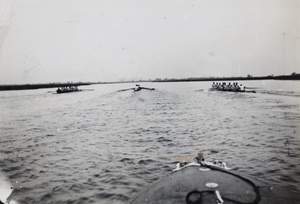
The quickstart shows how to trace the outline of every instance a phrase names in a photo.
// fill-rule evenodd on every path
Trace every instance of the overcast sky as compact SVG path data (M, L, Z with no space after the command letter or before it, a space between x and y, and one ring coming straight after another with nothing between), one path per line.
M109 81L147 79L222 76L270 75L289 74L293 72L300 72L300 0L0 0L0 84L61 82L74 81Z

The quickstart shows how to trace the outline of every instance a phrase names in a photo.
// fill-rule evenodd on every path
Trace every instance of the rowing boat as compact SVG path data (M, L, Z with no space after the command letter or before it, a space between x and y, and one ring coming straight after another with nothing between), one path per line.
M136 84L136 87L132 88L118 90L118 92L126 91L129 90L133 90L135 92L143 90L141 89L150 90L155 90L155 88L153 88L141 87L140 85Z
M69 90L61 91L57 90L57 94L68 93L75 92L79 92L83 90Z
M229 92L240 92L251 93L255 93L257 92L253 90L253 91L246 90L234 89L227 89L215 88L211 88L208 90L212 91L216 91Z
M68 93L72 92L76 92L83 91L79 89L75 86L69 86L71 87L66 87L58 88L56 91L57 94Z

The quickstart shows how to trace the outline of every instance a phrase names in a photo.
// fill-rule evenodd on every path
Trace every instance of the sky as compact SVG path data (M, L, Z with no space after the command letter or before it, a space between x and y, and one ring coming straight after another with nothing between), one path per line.
M300 73L300 0L122 0L0 0L0 84L13 84L81 81L86 82L133 80L144 80L162 78L213 77L232 76L245 76L249 75L257 76L290 74L294 72Z

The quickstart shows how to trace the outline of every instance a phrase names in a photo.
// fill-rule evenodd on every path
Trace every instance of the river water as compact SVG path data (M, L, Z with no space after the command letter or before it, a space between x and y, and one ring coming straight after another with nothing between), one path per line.
M300 193L300 81L273 81L243 81L244 86L258 93L238 93L207 91L212 82L142 83L141 86L155 88L155 91L144 90L137 92L129 91L117 92L117 90L134 87L134 84L111 84L80 87L85 91L65 94L54 94L55 89L47 89L0 92L0 108L1 112L0 131L0 171L0 190L13 187L13 192L8 199L15 203L124 203L143 188L158 179L171 173L177 161L191 160L198 152L202 152L208 161L219 160L226 162L229 167L267 182L272 186L287 190L291 193Z

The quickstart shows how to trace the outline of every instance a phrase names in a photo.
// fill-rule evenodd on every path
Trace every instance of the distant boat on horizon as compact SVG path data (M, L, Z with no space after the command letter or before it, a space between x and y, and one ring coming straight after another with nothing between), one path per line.
M212 86L213 87L208 90L213 91L217 91L238 92L255 93L257 92L253 90L252 91L246 90L246 88L244 85L243 87L241 83L239 86L237 82L236 82L232 84L231 83L227 84L224 81L221 85L221 83L217 83L213 82Z
M132 90L136 92L137 91L139 91L143 89L150 90L155 90L155 88L152 88L142 87L138 84L136 84L136 87L132 88L125 89L119 90L117 91L119 92L123 91Z
M56 90L56 92L57 94L66 93L74 92L83 91L77 88L79 87L75 86L70 86L68 87L61 87Z

